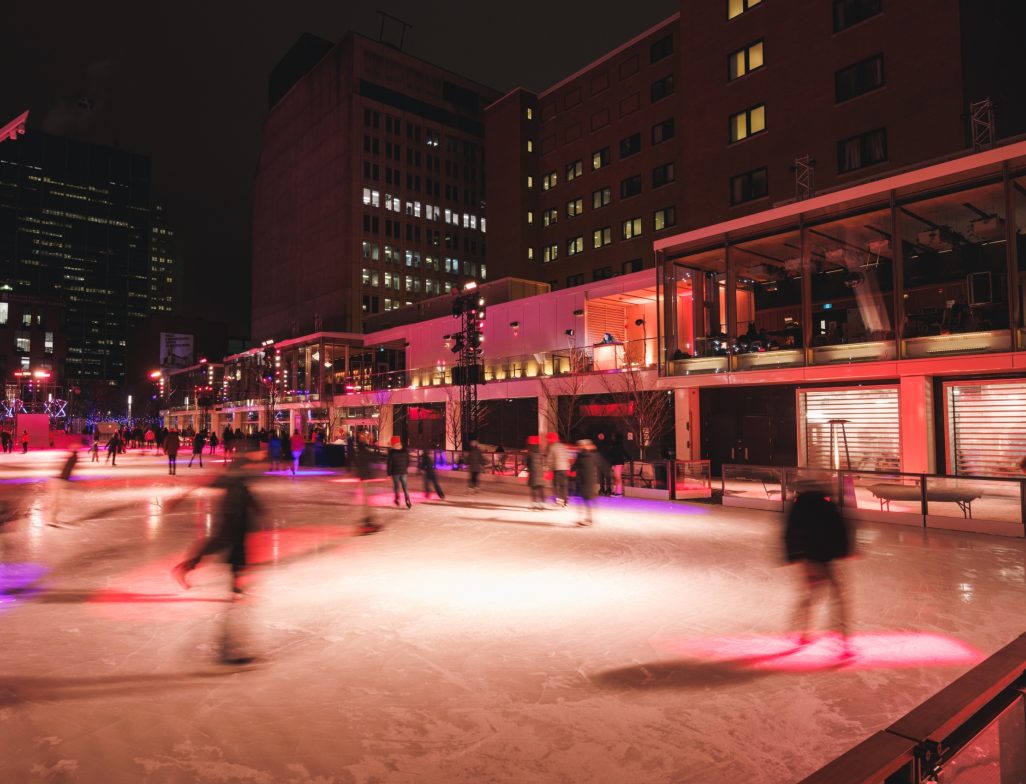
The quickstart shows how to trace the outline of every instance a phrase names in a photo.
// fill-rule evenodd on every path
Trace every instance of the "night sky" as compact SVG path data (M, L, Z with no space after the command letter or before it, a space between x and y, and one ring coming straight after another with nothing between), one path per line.
M405 51L502 91L518 86L542 90L678 10L678 0L645 0L627 5L607 0L522 1L514 3L393 1L361 4L312 0L287 4L214 0L170 3L106 2L32 2L17 0L5 4L0 53L0 124L30 108L30 127L151 155L155 196L167 204L172 221L186 239L186 314L223 313L235 334L248 335L250 220L250 190L258 153L259 130L267 109L267 75L300 34L306 31L335 42L348 28L376 39L380 24L378 7L413 24L406 38ZM79 107L81 97L93 101L92 109Z

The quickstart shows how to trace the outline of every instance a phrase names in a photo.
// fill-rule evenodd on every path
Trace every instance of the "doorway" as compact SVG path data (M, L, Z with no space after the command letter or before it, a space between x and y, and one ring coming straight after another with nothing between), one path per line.
M797 465L796 387L792 385L779 386L729 388L703 388L700 393L701 431L701 452L703 459L710 459L712 475L720 476L722 464L736 464L782 466Z

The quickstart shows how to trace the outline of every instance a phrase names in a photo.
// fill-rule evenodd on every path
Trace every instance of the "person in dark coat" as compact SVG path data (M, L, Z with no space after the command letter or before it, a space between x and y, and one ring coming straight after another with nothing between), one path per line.
M268 437L268 452L270 463L270 470L275 471L280 470L282 466L282 442L279 434L277 430L270 430Z
M439 483L435 463L435 454L433 449L429 448L425 448L421 453L418 465L423 477L425 499L429 497L433 488L440 500L444 500L445 495Z
M107 458L104 462L109 462L116 467L116 458L121 446L121 437L119 431L114 431L106 444Z
M544 455L541 450L538 436L529 436L527 442L528 446L526 458L528 482L531 498L531 508L536 509L545 509L545 462Z
M484 456L477 441L472 439L469 443L467 451L467 465L469 474L468 489L475 493L479 488L479 478L484 466Z
M787 563L801 563L804 587L795 611L795 627L799 634L799 644L804 645L811 641L809 625L814 600L825 588L829 589L833 606L834 621L840 632L843 645L843 657L853 656L848 640L848 616L844 587L835 561L849 557L853 550L850 531L838 507L820 488L811 487L800 491L789 513L784 534L784 544Z
M221 552L225 552L225 559L231 569L231 589L234 599L243 593L240 581L249 563L247 552L247 536L257 529L257 515L262 510L262 506L248 487L249 475L245 460L232 464L230 468L210 485L224 491L216 526L211 534L200 540L192 547L185 558L172 569L172 576L185 589L190 588L187 578L188 573L195 569L204 557ZM228 664L244 664L252 661L253 657L238 650L238 642L232 639L228 618L226 616L220 660Z
M172 427L165 436L163 446L168 458L169 475L175 475L177 466L177 456L181 442L178 430Z
M598 493L599 471L598 456L593 442L588 439L581 439L577 444L579 451L573 467L576 478L576 484L582 503L582 515L577 524L581 526L588 526L592 524L592 508L593 502Z
M360 482L363 510L363 521L359 530L360 534L368 534L381 530L382 526L375 522L368 489L366 484L374 477L373 468L374 456L369 444L369 438L366 433L361 433L356 443L352 463L353 469Z
M193 460L197 458L199 459L199 467L203 467L202 455L204 446L206 441L204 430L200 430L193 438L193 448L188 467L192 467Z
M0 432L0 444L4 453L10 453L12 450L12 440L11 433L5 429L4 431Z
M212 431L210 435L209 441L210 449L210 455L212 456L216 454L216 450L219 442L218 437L215 431Z
M387 459L387 474L392 478L394 494L394 504L399 507L399 490L401 486L405 500L406 507L410 509L412 505L408 490L407 476L409 468L410 459L409 452L403 444L399 436L393 436L390 443L390 447Z

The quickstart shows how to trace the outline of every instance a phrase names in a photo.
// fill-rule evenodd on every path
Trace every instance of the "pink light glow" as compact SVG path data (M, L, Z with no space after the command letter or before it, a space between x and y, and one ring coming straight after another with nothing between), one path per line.
M847 669L897 669L930 666L965 666L975 664L985 658L980 651L956 639L933 633L905 632L872 632L852 635L848 640L854 655L851 659L841 659L841 643L838 635L814 635L811 643L800 647L794 636L747 635L701 638L662 638L649 641L653 648L677 657L733 666L738 669L778 672L810 672L835 668L842 665Z

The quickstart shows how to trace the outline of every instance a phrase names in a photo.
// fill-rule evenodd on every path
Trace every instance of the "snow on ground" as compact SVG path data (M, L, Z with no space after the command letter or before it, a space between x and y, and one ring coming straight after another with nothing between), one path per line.
M780 515L697 504L605 499L591 528L575 527L576 509L529 510L526 490L496 485L470 496L458 478L445 476L448 502L426 501L418 491L411 511L393 506L390 486L373 483L373 508L385 531L354 537L359 515L357 485L332 472L259 477L253 487L265 506L265 530L253 539L256 568L244 602L229 602L226 568L214 562L199 567L187 592L170 580L169 569L216 515L217 492L202 487L222 465L180 470L171 478L161 458L129 454L115 467L80 463L74 483L45 481L60 465L59 453L0 457L0 500L17 498L25 512L0 529L0 781L289 783L370 782L795 782L904 713L1023 631L1025 541L867 524L858 530L859 557L844 564L853 609L856 657L845 663L831 636L799 650L786 635L799 575L780 561ZM225 631L260 661L240 668L215 661Z

